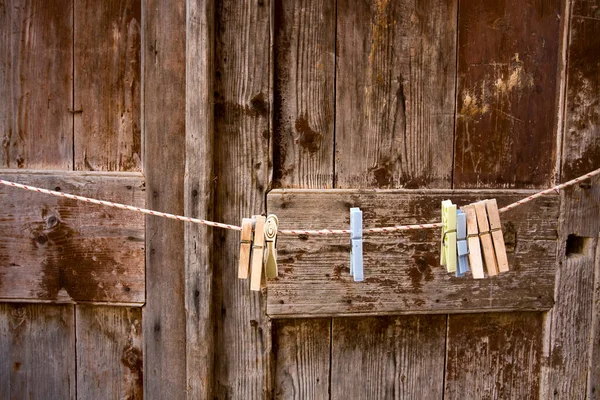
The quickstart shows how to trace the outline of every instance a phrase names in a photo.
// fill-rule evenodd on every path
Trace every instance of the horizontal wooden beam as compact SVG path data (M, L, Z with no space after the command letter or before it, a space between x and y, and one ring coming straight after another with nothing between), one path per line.
M510 271L491 278L475 280L469 275L458 279L439 265L440 229L432 229L368 235L363 240L365 282L354 282L349 272L350 241L348 236L279 236L278 245L279 277L268 282L267 313L274 317L404 314L419 313L451 313L523 310L549 310L553 305L559 202L558 196L551 195L513 209L501 215ZM374 227L435 222L440 220L440 201L448 198L461 205L488 198L496 198L500 208L534 192L525 190L401 190L387 191L341 190L274 190L268 196L268 212L278 214L281 229L343 229L349 227L349 207L361 207L365 227Z
M77 302L143 304L145 299L145 249L144 216L129 211L105 207L4 186L0 190L0 301ZM145 201L145 186L143 176L139 173L116 173L0 170L1 179L84 196L144 207Z

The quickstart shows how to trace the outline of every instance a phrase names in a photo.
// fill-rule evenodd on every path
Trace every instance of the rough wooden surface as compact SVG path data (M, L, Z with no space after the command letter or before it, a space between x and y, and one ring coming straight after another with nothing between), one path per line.
M74 154L75 170L141 171L141 79L140 49L141 45L141 0L112 0L99 3L92 0L77 1L74 6L74 111Z
M331 372L331 399L398 399L403 398L426 399L441 399L443 388L444 360L444 345L446 330L446 316L442 315L430 316L407 316L383 318L334 318L332 331Z
M329 399L330 373L331 319L296 319L292 320L277 320L273 326L274 384L275 389L274 394L274 399Z
M540 334L543 321L543 313L509 313L502 314L450 315L448 321L446 374L444 399L531 399L538 398L540 366L541 368L542 339Z
M215 15L214 0L187 0L186 70L186 166L184 198L186 215L192 217L212 219L214 182L213 165L214 120L214 19ZM213 392L214 350L213 269L212 259L213 239L213 228L194 224L185 224L185 267L186 343L187 399L209 399Z
M74 309L73 305L10 304L0 303L0 389L0 399L76 399L75 327L74 320Z
M547 187L553 178L556 156L556 111L557 65L559 53L561 5L559 0L505 0L481 2L477 0L465 0L460 3L458 19L458 54L457 119L454 164L454 187Z
M553 306L558 198L555 194L516 208L501 215L511 271L492 278L473 280L469 275L459 279L439 267L439 230L431 229L397 233L365 235L364 243L365 282L354 283L349 273L349 236L282 236L278 237L279 277L268 282L268 313L273 317L300 315L313 315L456 312L492 310L547 310ZM342 228L349 226L349 207L358 206L364 211L364 227L390 226L399 223L422 223L438 221L440 217L440 200L450 198L455 204L465 204L485 198L497 198L500 207L526 196L532 191L446 191L442 190L369 192L365 191L347 191L277 190L268 194L268 209L279 216L281 229L297 228L301 229Z
M144 219L142 215L130 212L3 186L0 189L0 199L3 211L0 215L0 299L14 301L25 300L29 301L42 300L73 302L91 301L96 302L143 303L145 298L144 257ZM118 174L104 173L79 173L0 170L0 178L49 189L144 207L145 190L143 177L137 173Z
M72 58L73 36L72 24L73 0L17 0L0 3L0 100L0 168L73 169L73 136L72 115L67 111L72 105Z
M146 0L144 4L144 14L142 54L144 69L144 89L143 134L145 139L144 160L144 171L147 183L147 204L149 208L180 214L184 212L185 134L186 66L186 3L161 0ZM145 370L144 398L149 399L175 398L180 399L186 397L186 344L184 223L163 218L147 217L146 222L147 251L146 256L147 299L143 314L144 358Z
M450 187L452 171L452 152L448 150L453 140L455 88L456 23L457 1L452 0L402 1L361 1L339 0L337 7L336 99L335 188L387 188Z
M274 44L275 70L273 152L273 187L331 188L333 184L333 166L335 95L335 45L336 5L334 0L303 0L290 2L275 2L274 7L274 27L275 31Z
M272 96L271 91L271 2L264 0L227 0L218 3L216 12L215 101L215 174L216 192L214 214L216 220L239 224L242 218L265 212L265 192L268 188L270 176L269 147ZM214 232L214 266L219 271L215 278L215 311L217 324L215 347L215 388L214 397L218 399L233 398L255 399L271 397L271 326L265 315L265 305L261 294L249 291L249 281L237 279L237 262L240 236L238 232L218 230Z
M143 367L142 344L142 313L141 308L79 305L76 308L77 384L77 398L82 399L105 399L115 398L135 400L143 398Z
M588 365L587 394L588 398L595 400L600 398L600 235L599 233L596 249L595 273L592 322L592 329L590 337L591 341L591 350L590 359Z

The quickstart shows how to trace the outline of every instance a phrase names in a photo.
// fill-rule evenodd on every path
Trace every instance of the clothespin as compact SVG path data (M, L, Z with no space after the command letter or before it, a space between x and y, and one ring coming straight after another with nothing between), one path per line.
M265 265L265 274L268 279L276 278L278 275L276 241L279 221L276 215L272 214L266 218L265 232L264 232L266 244Z
M505 272L509 271L509 267L507 258L505 245L501 228L501 224L496 199L486 200L486 207L491 230L492 236L498 267L499 272Z
M253 244L251 275L250 290L255 291L260 291L261 283L261 277L263 265L264 247L264 230L266 219L266 217L259 215L253 217L255 220L255 228Z
M441 259L440 263L442 266L446 266L447 272L455 272L456 270L457 259L456 224L456 205L452 204L451 200L444 200L442 203L442 225L441 248Z
M456 277L462 277L464 273L469 271L468 262L468 253L467 236L466 217L465 213L461 210L457 210L456 218L457 220L457 243L458 265L456 272Z
M472 273L473 279L483 279L484 277L483 263L481 255L481 250L477 222L476 212L473 205L468 205L461 208L465 212L466 218L467 230L468 254L469 262Z
M354 277L354 281L364 281L363 266L362 232L362 211L358 208L350 208L351 241L350 270L351 275Z
M250 262L251 250L252 238L253 220L250 218L242 218L242 227L240 245L240 254L239 258L238 279L247 279L249 274Z
M474 205L476 212L480 238L487 271L489 276L494 276L498 274L497 264L488 221L486 209L485 201L475 202Z

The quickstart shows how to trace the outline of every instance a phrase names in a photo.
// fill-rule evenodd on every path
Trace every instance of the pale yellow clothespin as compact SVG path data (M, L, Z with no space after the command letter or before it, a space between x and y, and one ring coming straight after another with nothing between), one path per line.
M265 232L264 232L266 244L265 263L265 276L269 279L275 278L278 276L277 257L276 242L279 222L277 216L272 214L266 218Z
M473 204L476 212L480 238L487 271L489 276L494 276L498 274L497 264L488 221L486 209L485 201L481 201Z
M266 217L259 215L253 217L255 221L254 239L252 249L252 260L250 289L253 291L260 291L262 274L264 250L264 230Z
M239 264L238 273L238 279L247 279L249 274L251 252L253 221L251 218L243 218L242 220L240 246Z
M496 199L486 200L486 207L495 251L499 272L505 272L509 271L509 267L507 257L505 245L501 228L501 224Z
M444 200L442 203L442 225L441 248L441 257L440 264L446 267L447 272L456 272L457 259L456 212L456 205L452 204L451 200Z
M475 209L473 205L468 205L461 208L466 213L467 231L467 238L469 254L468 255L473 278L476 279L483 279L484 277L483 263L481 253L476 213Z

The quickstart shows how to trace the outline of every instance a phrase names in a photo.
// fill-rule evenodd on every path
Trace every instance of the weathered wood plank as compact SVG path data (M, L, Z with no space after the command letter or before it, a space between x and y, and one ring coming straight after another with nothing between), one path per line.
M141 64L140 60L141 40L141 0L113 0L100 3L93 0L76 1L74 8L74 111L74 146L75 170L141 171Z
M111 398L130 399L143 399L142 319L142 312L140 308L76 305L77 384L77 398L82 399L107 399Z
M331 319L295 319L293 320L277 320L273 326L274 380L274 399L329 399L329 391Z
M184 212L184 205L186 82L186 3L163 0L147 0L143 3L144 17L142 39L144 109L143 114L144 170L147 181L147 204L149 208L180 214ZM175 398L180 399L186 397L186 336L184 226L181 222L161 218L147 217L146 222L147 251L146 255L147 299L143 314L144 363L147 367L145 371L144 398L149 399Z
M76 399L75 330L73 305L12 304L0 303L0 352L3 356L0 363L0 398L8 399Z
M597 95L600 90L600 62L598 56L598 52L600 48L600 21L598 17L598 3L594 1L578 0L572 0L572 11L568 52L568 59L565 126L563 141L563 153L562 180L568 180L600 167L600 106L597 101Z
M556 158L557 74L560 37L561 0L507 0L483 2L476 0L465 0L460 3L458 19L458 77L454 183L455 187L547 187L553 178Z
M504 314L450 315L448 322L447 357L444 399L531 399L538 398L540 368L541 364L542 342L541 333L543 322L543 313L510 313Z
M3 300L22 301L48 300L62 302L86 302L143 303L145 295L144 260L144 219L142 215L130 212L3 186L0 189L0 201L3 211L0 215L0 296ZM144 178L138 173L113 174L0 170L0 178L44 188L143 207L145 195Z
M456 50L456 26L457 0L401 1L361 1L339 0L337 8L337 29L336 128L335 161L336 187L345 188L451 187L452 155L448 149L453 140L454 120Z
M213 0L187 0L186 80L186 167L184 196L186 216L212 219L214 188L213 177L214 111L214 25L215 9ZM185 224L185 264L186 344L187 398L192 399L209 399L213 393L214 350L213 267L212 259L213 237L213 229L195 224Z
M265 211L265 191L270 185L269 145L272 95L271 90L271 0L227 0L218 3L216 12L215 95L215 172L216 192L214 214L216 220L239 224L242 218L261 213ZM213 266L219 272L215 277L215 306L217 324L215 346L215 386L214 397L218 399L233 398L248 399L271 397L271 326L264 313L265 304L260 293L249 292L249 281L237 279L237 260L239 249L240 234L217 229L214 233Z
M599 312L594 303L596 246L600 229L600 178L591 180L591 185L584 184L566 189L561 196L561 219L559 227L559 261L556 276L555 305L549 316L551 320L550 330L547 334L549 342L548 367L545 371L543 396L557 396L557 398L584 398L588 390L588 375L595 373L589 369L595 367L590 363L593 352L593 323Z
M72 116L68 110L72 105L72 51L73 41L72 18L73 0L16 0L0 4L0 100L0 168L73 169L73 135Z
M432 315L430 316L409 316L382 318L350 318L346 319L334 318L332 332L331 399L348 399L350 394L352 399L382 399L395 398L442 399L444 364L444 345L446 330L446 315Z
M587 398L595 400L600 398L600 235L599 233L596 249L596 258L594 272L594 289L592 315L592 329L590 337L591 341L591 353L588 365L587 394Z
M333 184L334 118L335 44L336 8L334 0L304 0L291 2L276 2L274 13L274 58L275 76L274 105L273 184L276 187L331 188Z
M469 277L457 278L439 266L439 230L431 229L365 236L363 244L365 269L365 282L354 283L349 273L349 236L278 236L279 277L268 282L268 313L273 317L300 315L339 315L397 313L416 313L521 310L546 310L553 306L558 208L558 196L554 195L513 209L501 215L511 271L492 278L474 280ZM440 220L440 201L448 198L460 205L486 198L496 198L500 207L526 196L532 191L447 191L442 190L408 191L355 191L275 190L268 195L268 210L278 215L281 229L302 229L343 228L349 225L349 207L358 206L363 210L365 227L388 226L400 223L425 223Z

